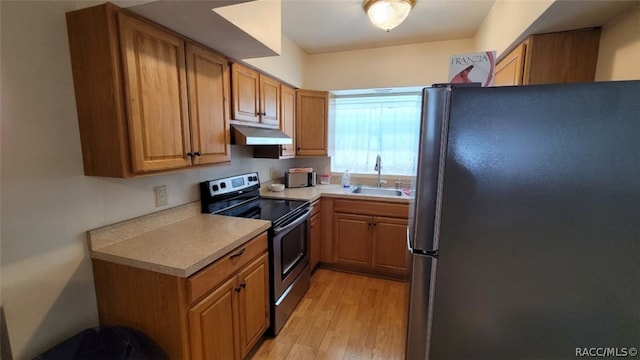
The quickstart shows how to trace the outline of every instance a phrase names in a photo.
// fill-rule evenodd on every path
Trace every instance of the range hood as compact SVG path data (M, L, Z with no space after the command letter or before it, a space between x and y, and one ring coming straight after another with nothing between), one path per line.
M292 145L292 138L278 129L272 128L264 128L236 125L232 125L233 132L234 134L235 144L248 145Z

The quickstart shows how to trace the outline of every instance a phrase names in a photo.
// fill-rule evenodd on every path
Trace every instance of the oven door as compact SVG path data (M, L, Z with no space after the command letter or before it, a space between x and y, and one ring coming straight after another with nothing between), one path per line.
M273 229L272 254L273 274L272 272L274 296L274 301L278 300L289 286L293 283L298 276L309 263L309 243L310 223L309 216L312 210L310 206L302 212L285 223L276 225Z

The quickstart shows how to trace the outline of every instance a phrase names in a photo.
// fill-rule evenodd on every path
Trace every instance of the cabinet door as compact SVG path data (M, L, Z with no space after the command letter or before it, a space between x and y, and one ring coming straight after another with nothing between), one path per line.
M319 261L320 257L321 231L320 214L318 213L311 217L310 224L310 269L313 270L315 269Z
M328 92L307 90L296 90L296 144L297 148L296 155L301 156L327 156L328 110Z
M233 277L218 288L189 310L189 323L191 343L191 358L196 359L241 359L241 353L237 335L238 331L238 311L236 277Z
M260 123L259 94L259 72L236 63L232 63L232 100L233 104L232 109L232 119L239 120L256 123Z
M261 112L260 121L263 124L278 127L280 124L280 83L273 79L263 75L260 75L260 108Z
M286 134L290 136L293 140L291 145L281 145L281 156L286 157L291 157L295 156L295 133L294 129L295 123L296 95L294 89L284 85L281 85L281 102L280 125L280 129Z
M526 44L522 43L512 51L497 64L495 73L494 84L496 86L521 85L523 81L524 60L525 58Z
M334 240L335 262L341 264L362 267L369 267L371 258L371 241L373 221L373 217L352 214L334 213Z
M129 130L132 168L135 173L184 167L191 164L191 159L186 155L190 151L189 124L189 116L187 98L184 43L182 39L147 23L122 13L118 13L124 73L124 79Z
M408 224L408 220L382 217L374 217L374 222L372 260L373 267L380 272L395 275L408 275L408 265L410 260L409 253L406 246L406 233Z
M229 77L227 59L201 47L191 44L187 44L186 50L189 90L191 144L194 164L206 164L226 162L230 161L229 116L229 107L227 99L229 98Z
M262 336L270 324L269 317L269 281L268 254L265 253L243 269L238 275L239 291L240 349L241 347L241 357L244 358L251 349Z

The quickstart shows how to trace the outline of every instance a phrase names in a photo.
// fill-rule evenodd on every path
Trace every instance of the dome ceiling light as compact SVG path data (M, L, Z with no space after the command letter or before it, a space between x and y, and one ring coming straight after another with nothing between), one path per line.
M416 0L364 0L363 4L363 8L374 25L388 32L402 23L408 15L411 9L415 6Z

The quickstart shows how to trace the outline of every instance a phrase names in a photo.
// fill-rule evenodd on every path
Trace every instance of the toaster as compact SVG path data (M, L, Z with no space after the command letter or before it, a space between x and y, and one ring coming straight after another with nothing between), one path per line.
M289 188L293 188L308 187L316 186L316 172L314 171L312 172L285 172L284 181L285 187Z

